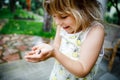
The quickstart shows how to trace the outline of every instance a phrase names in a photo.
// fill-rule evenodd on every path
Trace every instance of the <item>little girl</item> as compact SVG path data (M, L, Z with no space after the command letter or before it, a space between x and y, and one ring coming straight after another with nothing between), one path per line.
M47 59L51 57L53 57L56 59L54 67L50 76L50 79L48 80L93 80L97 70L97 68L99 64L102 57L103 52L102 48L104 40L104 29L102 24L100 23L101 19L99 5L100 4L96 1L98 0L44 0L44 7L45 9L53 18L57 27L56 35L55 38L54 43L52 46L48 44L43 43L38 46L33 47L32 51L30 51L27 55L26 53L25 59L30 62L39 62ZM41 53L40 54L36 54L40 49Z

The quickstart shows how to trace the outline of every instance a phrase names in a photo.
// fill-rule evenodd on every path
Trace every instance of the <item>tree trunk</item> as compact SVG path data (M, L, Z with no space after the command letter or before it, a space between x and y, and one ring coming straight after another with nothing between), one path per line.
M11 12L15 12L15 6L16 0L10 0L9 4L10 10Z
M31 0L26 0L27 10L30 11L31 9Z
M44 25L43 29L46 33L47 32L51 31L51 28L52 24L51 26L52 20L52 19L50 15L46 12L45 11L44 20Z
M98 0L101 4L101 6L102 18L104 18L105 13L107 10L107 1L109 0Z
M0 10L2 8L3 4L3 0L0 0Z

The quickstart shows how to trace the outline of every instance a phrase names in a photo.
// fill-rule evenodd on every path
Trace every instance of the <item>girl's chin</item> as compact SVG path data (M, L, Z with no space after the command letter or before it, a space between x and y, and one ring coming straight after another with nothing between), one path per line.
M75 33L73 32L75 31L65 30L67 33L71 34Z

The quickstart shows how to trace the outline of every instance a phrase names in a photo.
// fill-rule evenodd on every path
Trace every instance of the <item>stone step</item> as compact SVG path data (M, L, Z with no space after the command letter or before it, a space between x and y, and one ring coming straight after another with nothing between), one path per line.
M110 73L105 73L105 74L101 76L98 80L120 80L118 78Z

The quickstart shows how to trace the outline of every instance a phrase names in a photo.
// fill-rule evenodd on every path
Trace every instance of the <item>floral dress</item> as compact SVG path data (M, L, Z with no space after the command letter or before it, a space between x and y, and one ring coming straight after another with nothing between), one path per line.
M86 37L88 32L89 32L90 28L87 29L87 30L83 32L83 31L73 34L69 34L64 30L62 28L60 34L62 38L61 41L60 49L58 49L62 52L61 53L71 58L72 59L76 60L79 59L79 53L81 44L83 43ZM48 80L93 80L93 78L96 73L98 66L99 62L100 63L102 56L100 55L95 65L89 74L84 78L79 78L68 71L57 61L56 60L52 71L52 72L50 76L50 79ZM103 54L103 50L101 53ZM75 66L74 64L73 66Z

